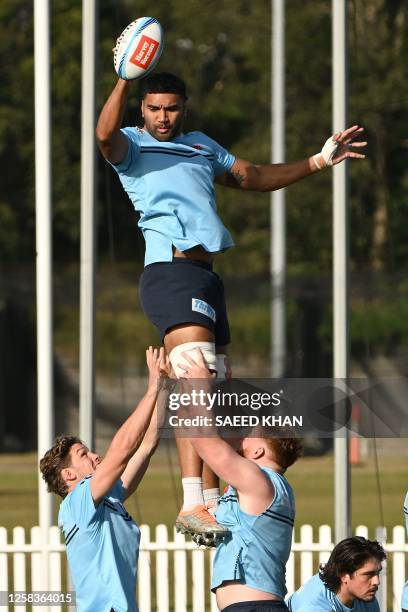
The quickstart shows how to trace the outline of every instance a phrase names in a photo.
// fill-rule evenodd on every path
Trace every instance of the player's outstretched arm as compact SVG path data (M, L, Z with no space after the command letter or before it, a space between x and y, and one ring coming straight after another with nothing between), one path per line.
M161 365L164 361L164 349L154 349L150 346L146 353L146 358L149 371L148 387L146 393L134 411L117 432L112 441L105 457L93 474L91 480L91 492L96 506L112 488L115 483L121 476L131 458L140 446L150 423L157 400ZM138 475L134 472L133 479Z
M169 391L163 388L159 393L159 396L151 418L150 423L140 446L128 463L121 477L122 484L126 491L125 500L136 490L144 476L149 464L150 460L158 445L160 428L164 422L165 411L158 408L158 404L164 403L167 399ZM160 373L165 376L170 376L171 365L166 355L160 365ZM162 393L166 395L166 399L160 397Z
M224 440L217 435L215 429L210 437L201 438L195 437L190 438L190 442L204 462L222 479L237 490L241 508L251 514L260 514L270 505L274 497L274 488L270 481L255 463L241 456ZM196 349L193 358L190 353L182 353L190 365L190 367L180 364L185 373L184 378L196 380L195 384L201 379L205 380L213 377L206 367L204 359L200 350Z
M128 81L119 79L116 85L101 111L96 128L96 135L99 148L103 156L110 162L114 164L119 164L126 156L128 148L128 139L120 130L128 98L130 85Z
M319 153L303 160L290 163L259 165L237 158L230 171L219 176L216 180L221 185L248 190L266 192L280 189L298 181L328 166L335 165L347 158L364 158L365 155L354 150L354 147L358 149L367 145L365 141L353 142L363 131L362 127L355 125L341 132L336 133L328 139Z

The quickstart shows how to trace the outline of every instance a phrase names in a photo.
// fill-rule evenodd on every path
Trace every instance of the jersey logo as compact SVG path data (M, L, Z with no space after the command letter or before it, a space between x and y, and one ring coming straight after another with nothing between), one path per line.
M198 151L208 159L213 160L214 156L214 152L210 148L205 145L197 143L196 144L192 144L191 147Z
M192 310L200 313L208 317L215 323L216 321L216 313L214 309L210 305L204 301L200 299L192 298Z

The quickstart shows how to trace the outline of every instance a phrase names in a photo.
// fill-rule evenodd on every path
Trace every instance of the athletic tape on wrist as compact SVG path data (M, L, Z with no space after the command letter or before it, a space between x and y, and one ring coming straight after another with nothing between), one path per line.
M333 165L333 158L337 150L339 143L333 140L333 137L329 137L325 143L320 153L313 156L313 160L319 171L324 167ZM322 167L316 159L321 156L325 162L325 166Z

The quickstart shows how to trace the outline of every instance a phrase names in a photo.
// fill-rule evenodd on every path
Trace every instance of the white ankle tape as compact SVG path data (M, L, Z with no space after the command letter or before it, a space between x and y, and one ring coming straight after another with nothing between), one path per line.
M169 353L169 358L177 378L183 377L184 371L179 366L179 364L190 366L189 362L183 357L182 353L186 352L188 353L198 348L201 350L208 369L212 371L217 371L217 362L214 343L202 341L198 341L194 342L188 342L177 346Z

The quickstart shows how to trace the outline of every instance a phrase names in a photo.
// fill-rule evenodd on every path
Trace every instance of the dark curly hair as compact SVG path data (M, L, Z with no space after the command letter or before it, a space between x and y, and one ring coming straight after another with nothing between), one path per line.
M49 492L53 492L64 498L68 492L66 484L61 475L62 469L70 466L71 462L69 453L70 449L74 444L78 443L82 444L82 442L77 436L70 436L62 435L57 437L52 448L48 450L40 461L40 470L43 478L47 484L47 488Z
M172 73L162 72L154 73L141 80L140 89L140 98L142 99L149 93L172 93L177 94L187 100L186 85L182 79Z
M383 548L377 540L371 541L359 536L355 536L340 541L334 548L327 563L320 566L319 575L321 579L324 583L332 592L337 593L341 585L341 575L346 574L352 574L366 563L370 558L374 558L381 562L386 558L386 554Z

